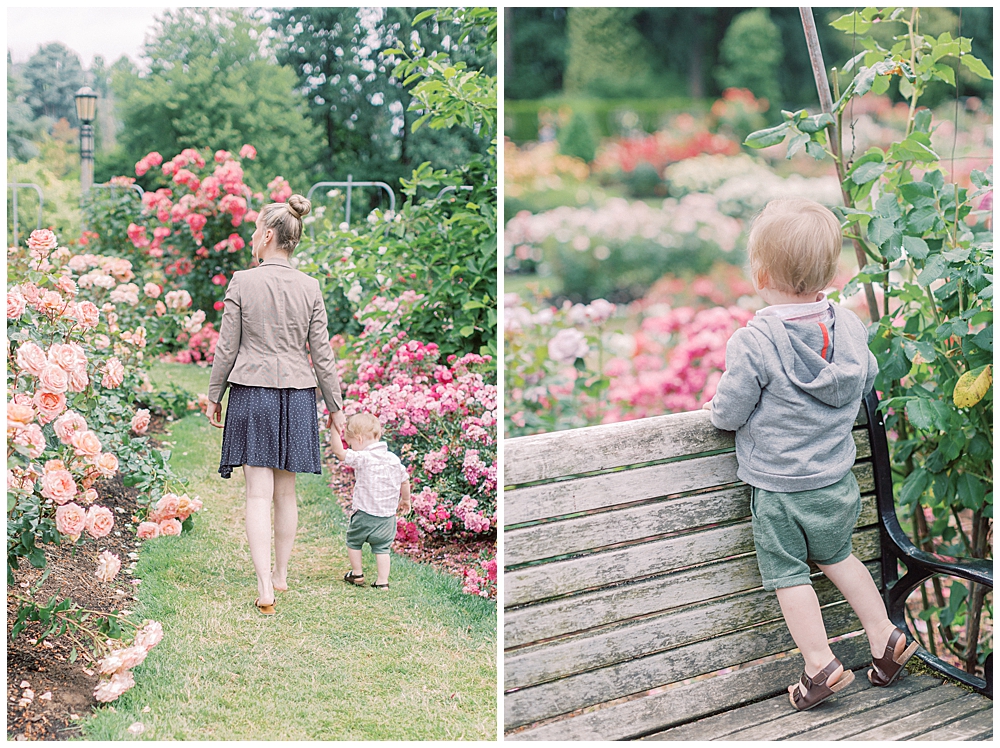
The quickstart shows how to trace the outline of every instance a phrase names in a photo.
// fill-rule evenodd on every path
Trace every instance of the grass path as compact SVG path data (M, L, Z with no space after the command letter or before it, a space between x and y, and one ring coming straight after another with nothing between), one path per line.
M142 579L137 617L162 621L166 636L136 671L136 686L85 724L87 739L131 739L127 729L134 722L144 723L143 740L401 740L405 739L494 740L496 735L496 609L493 603L461 593L459 580L394 555L390 592L348 586L339 578L349 568L343 538L346 517L329 494L325 476L298 476L299 529L289 573L289 591L277 596L278 615L264 618L254 608L256 585L243 528L243 481L240 469L226 482L216 473L222 434L198 414L173 423L167 440L174 443L171 465L190 481L186 492L205 501L191 534L149 541L143 546L135 576ZM207 372L194 367L158 366L153 381L169 378L194 391L207 391ZM374 557L365 549L365 569L374 576Z

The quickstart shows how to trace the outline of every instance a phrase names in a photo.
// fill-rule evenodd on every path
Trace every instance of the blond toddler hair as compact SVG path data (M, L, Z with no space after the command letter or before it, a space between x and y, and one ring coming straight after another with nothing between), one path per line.
M802 198L781 198L770 201L753 221L748 240L747 249L751 275L758 288L766 286L778 291L802 295L821 291L829 285L835 275L843 241L838 219L828 208L814 201Z
M382 432L382 427L380 421L373 415L367 412L363 412L354 415L347 419L345 430L345 436L358 439L366 437L370 437L376 440L380 439Z

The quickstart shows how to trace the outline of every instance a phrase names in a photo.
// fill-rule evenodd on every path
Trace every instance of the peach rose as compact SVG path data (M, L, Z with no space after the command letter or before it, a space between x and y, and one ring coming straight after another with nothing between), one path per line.
M90 430L86 430L74 434L70 441L78 456L92 457L96 457L101 454L101 444L96 434Z
M57 529L60 533L69 536L74 543L86 527L86 515L83 509L78 505L74 503L69 503L57 508L56 513L56 525Z
M49 348L48 355L48 363L57 365L67 372L72 370L77 367L77 352L71 345L56 343Z
M102 506L93 506L87 511L86 522L86 528L88 533L95 538L100 538L109 534L114 526L114 516L110 509Z
M35 414L35 409L32 405L20 404L13 401L8 403L7 408L7 425L8 429L15 428L24 428L34 420Z
M152 298L157 298L161 295L161 290L160 286L151 282L144 285L143 292L147 297Z
M106 477L112 477L118 472L119 466L119 460L115 454L108 452L100 454L94 462L95 465L98 469L100 474Z
M78 490L77 485L70 472L64 469L49 469L47 465L42 478L42 495L46 498L52 499L58 505L66 504L74 498Z
M67 391L69 382L67 371L57 364L49 363L43 369L39 376L39 383L41 388L47 391L55 393L64 393Z
M76 432L87 430L87 424L84 418L79 414L72 410L67 410L64 414L57 419L54 425L54 429L57 436L63 444L70 444L73 436Z
M155 506L155 511L159 518L157 521L173 518L177 516L180 505L180 497L172 493L165 493L157 502Z
M68 384L68 390L75 392L84 392L90 383L89 376L85 368L81 369L77 368L69 373Z
M31 423L22 430L19 431L13 440L15 444L28 447L27 453L30 458L37 459L44 451L46 445L45 438L40 425L36 423Z
M7 292L7 319L19 319L23 314L27 306L27 302L24 296L18 292Z
M100 320L100 311L96 305L89 301L83 301L76 306L74 316L78 323L85 329L91 329L97 326Z
M29 251L33 257L40 258L47 257L51 250L55 249L58 245L58 241L54 232L49 229L37 229L31 232L28 242Z
M148 409L138 409L131 421L131 428L134 433L139 434L143 434L147 431L150 421L150 413Z
M95 575L100 581L106 583L112 581L117 575L121 567L121 560L114 554L104 550L98 557ZM88 531L90 529L88 523Z
M63 275L55 283L56 288L69 296L76 296L78 292L76 283L69 276Z
M66 396L62 393L54 393L41 390L36 393L33 400L40 414L40 420L44 423L51 421L66 410Z
M104 375L102 379L102 386L109 388L117 388L122 384L124 377L124 366L117 357L109 359L104 368Z
M167 309L165 305L162 301L157 301L155 305L154 310L157 316L162 316L166 313Z
M177 536L181 534L182 529L182 525L180 521L176 519L164 519L159 523L160 533L163 536Z
M114 674L110 680L100 680L94 691L94 699L101 702L108 702L113 701L135 685L134 677L131 671L126 670Z
M53 316L61 314L66 307L68 303L57 291L47 291L43 293L39 302L39 310L48 315Z
M111 342L110 338L106 335L102 334L97 334L94 339L94 346L100 350L104 350L110 346Z
M139 524L137 530L137 536L141 539L152 539L158 537L160 533L159 525L155 522L147 521Z
M91 488L87 488L80 496L80 500L85 504L89 505L98 499L98 494L96 489Z
M47 358L44 352L39 346L32 342L28 341L21 344L18 348L16 359L17 364L20 369L34 376L39 377L48 364Z
M163 636L162 624L155 621L150 621L141 629L137 633L132 646L141 647L150 650L162 640Z

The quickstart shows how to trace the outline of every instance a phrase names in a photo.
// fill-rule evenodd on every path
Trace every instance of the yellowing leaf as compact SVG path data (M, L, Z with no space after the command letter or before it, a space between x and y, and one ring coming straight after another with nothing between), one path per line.
M953 401L957 407L971 407L980 401L988 392L992 384L991 365L986 365L979 373L975 370L964 373L955 385L953 396Z

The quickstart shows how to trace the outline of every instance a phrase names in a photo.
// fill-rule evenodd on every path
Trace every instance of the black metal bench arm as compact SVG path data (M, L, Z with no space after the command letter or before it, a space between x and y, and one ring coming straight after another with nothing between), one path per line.
M917 547L902 530L896 515L891 472L891 464L884 422L878 408L878 399L873 390L864 397L871 448L874 478L879 517L884 598L890 620L914 641L905 618L905 604L910 593L937 573L966 580L993 589L992 561L980 559L958 559L925 552ZM992 699L992 653L985 663L985 680L972 675L953 666L920 648L916 656L931 668L972 688ZM902 562L907 570L902 579L898 577L897 562Z

